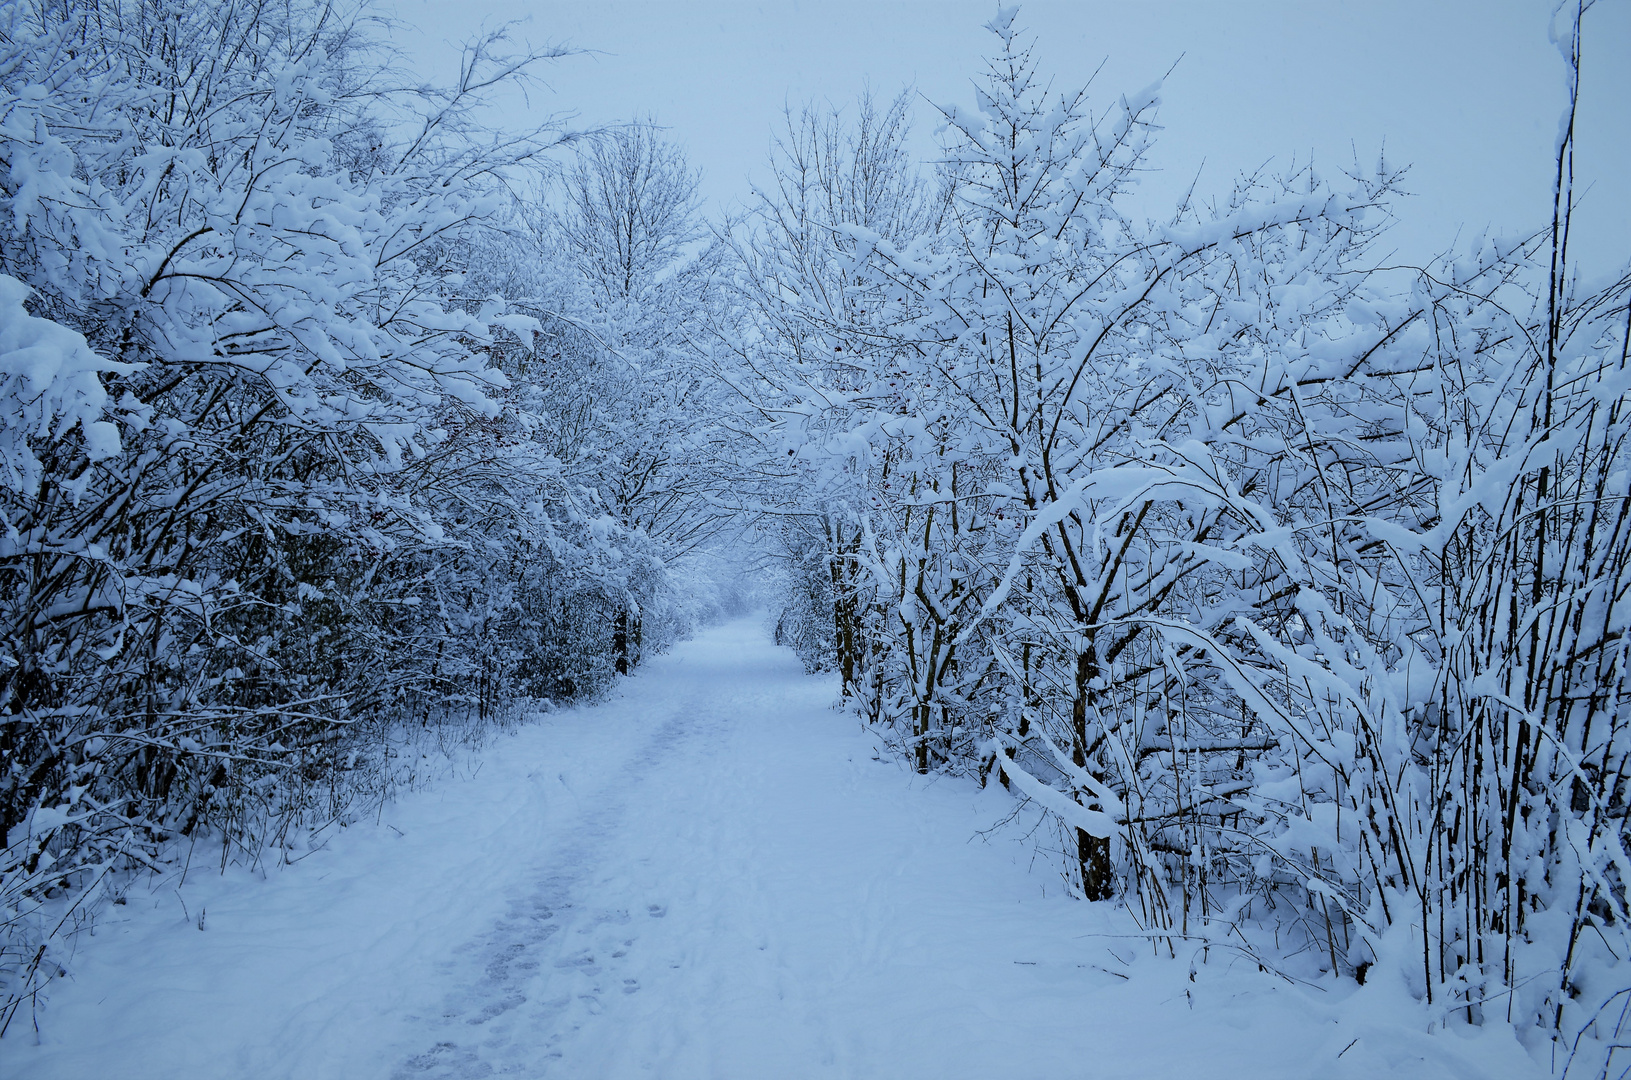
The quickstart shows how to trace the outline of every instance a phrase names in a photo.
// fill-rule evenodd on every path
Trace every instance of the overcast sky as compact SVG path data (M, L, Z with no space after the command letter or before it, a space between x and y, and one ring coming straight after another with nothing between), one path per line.
M1541 225L1549 211L1552 152L1564 99L1564 66L1548 38L1548 0L1229 0L1033 1L1022 6L1019 22L1037 39L1036 57L1058 87L1080 85L1103 64L1090 96L1101 106L1150 84L1178 62L1163 86L1160 139L1140 203L1166 208L1200 169L1199 194L1225 194L1235 173L1312 158L1331 173L1355 159L1371 166L1385 145L1389 162L1412 165L1394 244L1402 257L1417 259L1485 226L1510 233ZM581 125L599 125L650 113L704 172L704 192L715 210L743 200L753 174L762 176L771 133L785 103L848 102L867 84L885 98L908 84L922 95L917 116L925 156L932 152L933 102L971 102L970 82L994 39L982 27L997 5L961 0L934 2L630 2L626 0L381 0L407 26L395 42L427 78L447 78L461 42L487 27L524 19L516 33L534 44L565 43L591 52L558 61L546 74L549 90L530 99L536 112L573 112ZM1631 0L1604 0L1588 15L1577 170L1585 193L1578 251L1591 271L1605 271L1631 257ZM512 100L503 115L521 120L526 106Z

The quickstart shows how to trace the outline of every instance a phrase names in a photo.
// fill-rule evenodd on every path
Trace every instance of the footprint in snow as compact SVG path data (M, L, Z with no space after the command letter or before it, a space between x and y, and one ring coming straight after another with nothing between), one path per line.
M419 1076L455 1078L478 1077L490 1075L492 1071L491 1066L481 1061L474 1050L462 1048L451 1042L440 1042L430 1050L409 1060L397 1076Z
M556 960L554 967L561 969L577 968L591 974L598 970L595 966L595 957L588 950Z
M500 1000L489 1004L476 1016L465 1021L470 1025L481 1025L513 1009L526 1002L526 998L519 994L511 994Z

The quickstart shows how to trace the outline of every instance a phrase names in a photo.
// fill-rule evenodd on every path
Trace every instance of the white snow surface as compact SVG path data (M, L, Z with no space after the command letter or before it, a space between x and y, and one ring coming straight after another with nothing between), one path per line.
M804 675L790 651L771 646L757 618L716 627L653 661L607 702L550 714L490 743L473 773L401 799L373 821L343 830L297 863L265 872L209 867L132 891L127 905L107 909L38 1014L39 1028L0 1041L4 1075L16 1080L251 1078L657 1077L661 1078L1312 1077L1527 1077L1545 1074L1504 1027L1456 1027L1431 1035L1419 1006L1389 982L1291 984L1214 948L1192 981L1190 955L1157 953L1114 906L1071 901L1034 843L1008 794L966 780L916 776L881 754L855 719L832 710L836 683Z

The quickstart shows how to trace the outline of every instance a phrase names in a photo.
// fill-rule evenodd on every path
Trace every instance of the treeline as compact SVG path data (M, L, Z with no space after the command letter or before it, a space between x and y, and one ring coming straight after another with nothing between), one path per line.
M643 125L587 138L549 122L530 132L490 132L478 121L490 87L526 78L560 51L510 53L501 33L467 47L456 85L439 89L391 68L361 13L327 3L75 1L6 4L0 11L0 765L0 1027L58 966L53 949L129 871L163 867L179 840L221 862L274 857L266 848L385 796L411 730L503 716L516 701L590 695L719 604L708 583L677 586L676 566L725 520L701 502L687 447L708 446L706 388L669 345L708 309L717 261L699 254L695 176ZM666 184L668 216L651 237L611 221L654 174Z
M1554 1039L1556 1067L1595 1075L1627 1033L1631 817L1631 373L1627 361L1631 275L1587 284L1568 261L1580 19L1558 21L1571 72L1550 224L1529 237L1485 239L1423 268L1380 269L1398 175L1386 169L1248 177L1212 203L1193 198L1163 222L1138 221L1121 207L1149 153L1156 90L1093 114L1083 93L1061 93L1038 68L1010 12L990 24L996 40L972 110L943 107L942 165L922 178L905 147L905 104L791 118L768 185L738 240L749 329L721 342L737 356L733 377L762 411L766 501L779 501L783 553L801 572L777 631L815 667L838 671L848 700L921 772L956 772L1010 787L1057 822L1061 859L1079 896L1123 902L1164 952L1240 954L1285 973L1404 981L1438 1024L1513 1022L1527 1039Z

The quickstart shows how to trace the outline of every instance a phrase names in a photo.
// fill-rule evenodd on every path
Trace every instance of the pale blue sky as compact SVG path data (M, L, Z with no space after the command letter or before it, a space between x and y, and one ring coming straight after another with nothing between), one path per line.
M1333 172L1358 155L1369 165L1385 143L1389 161L1413 164L1395 243L1402 257L1416 258L1449 243L1461 226L1513 232L1540 225L1549 211L1551 154L1563 101L1563 65L1546 37L1551 5L1544 0L1313 0L1033 2L1021 9L1020 22L1038 38L1037 57L1061 86L1083 82L1104 61L1093 95L1100 104L1149 84L1184 56L1163 89L1162 134L1143 196L1152 210L1167 207L1205 161L1198 192L1226 193L1231 176L1269 161L1282 168L1294 155ZM397 45L431 77L452 65L452 43L512 19L527 20L518 32L535 43L563 42L595 52L562 60L547 73L550 92L532 99L537 110L575 112L583 124L600 124L651 113L705 172L704 192L717 208L744 196L750 174L762 175L768 141L784 102L849 101L866 82L885 97L909 82L929 101L970 101L969 83L991 38L982 28L997 6L980 1L650 3L620 0L568 3L521 0L382 0L382 7L419 30L401 35ZM1590 269L1605 270L1631 254L1631 1L1604 0L1588 15L1582 119L1577 168L1586 188L1578 250ZM933 112L924 101L918 111L925 155L932 150ZM519 101L506 103L505 115L521 116Z

